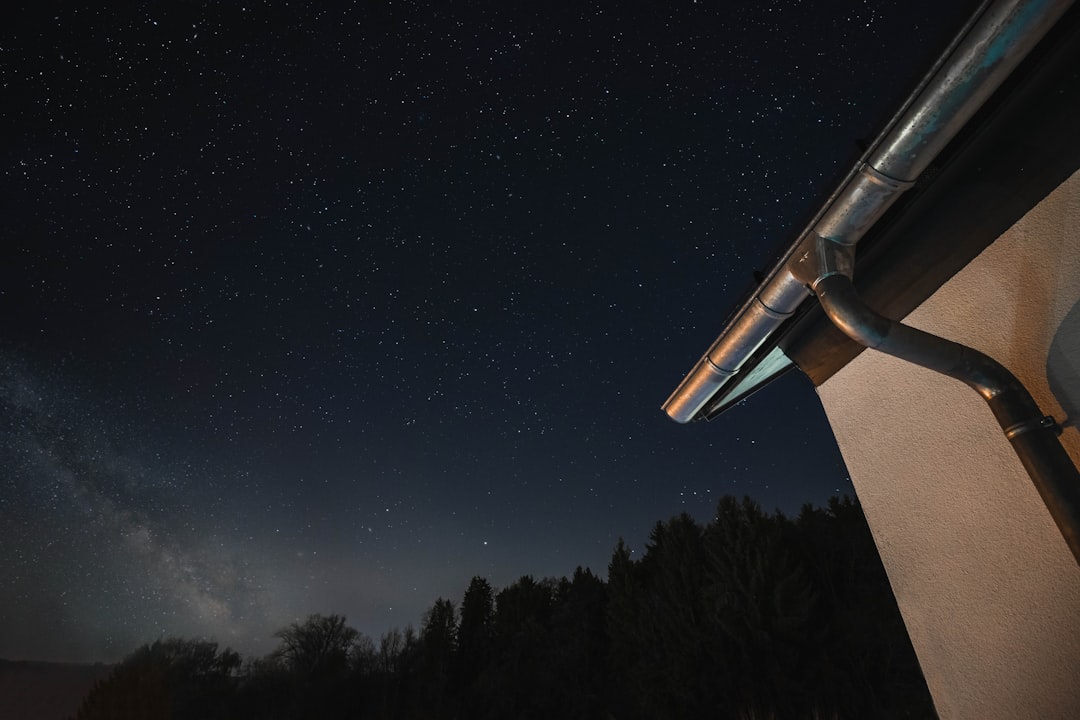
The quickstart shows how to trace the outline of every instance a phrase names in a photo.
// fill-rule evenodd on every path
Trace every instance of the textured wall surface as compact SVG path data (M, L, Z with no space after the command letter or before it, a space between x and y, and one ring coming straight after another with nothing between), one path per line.
M818 389L873 532L941 718L1080 718L1080 571L1030 481L982 398L961 383L869 350ZM1051 343L1077 332L1074 308L1080 299L1080 173L1075 174L906 319L907 323L982 350L1009 367L1028 387L1044 411L1062 420L1065 416L1047 381L1047 361ZM1080 432L1070 426L1061 437L1074 462L1080 463Z

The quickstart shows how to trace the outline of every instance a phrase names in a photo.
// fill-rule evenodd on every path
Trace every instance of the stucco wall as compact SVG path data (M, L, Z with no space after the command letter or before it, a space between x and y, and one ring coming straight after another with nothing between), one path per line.
M818 389L877 543L941 718L1080 718L1080 570L983 400L963 384L869 350ZM1046 379L1050 344L1080 330L1060 327L1067 316L1075 326L1080 295L1080 176L1078 172L905 320L909 324L980 349L1009 367L1028 387L1044 411L1060 420L1065 416ZM1080 432L1070 426L1061 438L1074 461L1080 464Z

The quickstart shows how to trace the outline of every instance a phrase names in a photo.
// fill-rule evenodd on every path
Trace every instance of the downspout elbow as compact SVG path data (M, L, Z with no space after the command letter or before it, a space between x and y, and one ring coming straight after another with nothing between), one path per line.
M961 381L977 391L992 407L996 398L1021 391L1023 395L1029 395L1012 373L994 359L976 350L889 319L875 312L861 300L850 278L838 274L821 279L814 287L826 316L846 335L860 344L913 363ZM1019 412L1020 408L1011 403L1014 412ZM1037 407L1032 400L1028 409Z
M865 347L877 349L887 340L891 327L890 322L872 310L861 301L850 279L844 275L834 274L819 279L814 288L822 308L833 324L847 336Z

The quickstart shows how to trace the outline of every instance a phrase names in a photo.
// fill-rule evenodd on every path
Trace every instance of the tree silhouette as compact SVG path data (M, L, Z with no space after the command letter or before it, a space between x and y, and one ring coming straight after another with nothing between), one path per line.
M718 502L716 516L703 529L685 514L655 525L643 556L635 561L624 541L616 546L609 568L606 613L613 681L607 705L620 717L788 717L837 715L844 717L932 717L932 705L868 530L856 502L833 500L828 511L805 509L796 523L779 513L767 515L752 500L724 497Z
M76 716L77 720L140 720L203 718L211 719L230 717L241 657L229 648L219 652L217 643L197 640L165 639L139 648L122 661L105 680L98 682L84 699Z
M324 677L342 673L347 667L350 654L359 635L358 631L348 626L344 616L313 614L302 623L293 623L274 634L281 642L274 655L292 671L305 678Z
M278 696L287 688L288 702L279 697L272 707L261 707L262 712L277 717L321 718L344 712L357 704L358 700L352 691L349 661L356 656L360 633L348 625L344 616L313 614L304 621L293 623L274 634L281 643L263 664L256 666L267 695Z
M493 631L494 611L494 591L486 579L478 576L472 578L461 602L458 636L459 662L467 669L476 668L487 660Z
M807 681L811 666L804 666L804 651L816 638L811 622L817 596L799 560L790 553L790 524L783 515L768 516L749 497L740 502L726 496L719 501L715 518L706 531L705 539L710 571L710 582L707 593L711 624L728 640L729 672L733 673L740 706L751 708L768 708L785 716L807 705Z
M493 651L494 623L494 590L486 579L478 576L472 578L461 602L456 664L456 682L459 690L461 711L463 717L479 717L483 710L486 692L483 686L483 673L490 663Z
M564 578L558 582L550 626L550 663L556 674L555 683L559 690L557 716L565 718L592 718L602 716L609 675L607 667L608 643L605 615L607 596L605 584L588 569L578 566L571 580Z
M238 654L204 641L164 640L137 649L85 697L77 720L117 719L352 718L399 720L442 718L731 718L932 718L933 706L867 525L856 501L833 499L825 509L805 507L794 521L779 513L767 514L752 500L723 497L712 520L703 526L685 513L655 525L639 558L621 539L613 550L606 581L579 566L570 578L536 580L526 575L497 592L485 578L473 577L457 611L450 600L438 598L423 616L419 634L410 626L385 632L377 644L348 626L343 615L313 615L278 631L279 648L242 666Z
M441 598L425 613L420 638L419 675L425 679L419 687L425 717L435 718L452 716L456 703L452 698L451 676L453 663L457 647L457 622L453 605L450 601Z
M645 717L694 717L719 706L727 685L727 677L716 661L720 653L715 646L724 640L704 624L707 618L705 591L708 581L702 528L685 513L653 528L644 556L639 561L632 560L624 543L618 544L609 567L609 594L608 623L614 664L624 675L623 691L635 697L633 704Z

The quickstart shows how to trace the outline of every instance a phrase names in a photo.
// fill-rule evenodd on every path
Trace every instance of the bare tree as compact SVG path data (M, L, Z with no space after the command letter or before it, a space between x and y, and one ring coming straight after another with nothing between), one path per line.
M344 671L348 666L348 660L354 644L360 636L359 631L347 626L345 616L313 614L302 623L293 623L274 634L282 642L273 655L291 670L308 677L333 674Z

